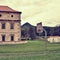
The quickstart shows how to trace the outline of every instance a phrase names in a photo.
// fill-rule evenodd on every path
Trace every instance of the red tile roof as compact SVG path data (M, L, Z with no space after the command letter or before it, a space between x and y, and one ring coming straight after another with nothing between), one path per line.
M0 6L0 11L4 11L4 12L19 12L19 11L14 10L11 8L7 6ZM21 13L21 12L20 12Z

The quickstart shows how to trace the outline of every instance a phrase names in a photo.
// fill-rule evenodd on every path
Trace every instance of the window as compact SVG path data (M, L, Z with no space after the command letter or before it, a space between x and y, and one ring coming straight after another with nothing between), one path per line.
M14 41L14 35L11 35L11 41Z
M2 35L2 41L5 41L5 35Z
M14 23L11 23L10 25L10 29L14 29Z
M0 13L0 18L2 16Z
M5 29L5 23L2 23L2 29Z
M10 16L13 17L13 15Z

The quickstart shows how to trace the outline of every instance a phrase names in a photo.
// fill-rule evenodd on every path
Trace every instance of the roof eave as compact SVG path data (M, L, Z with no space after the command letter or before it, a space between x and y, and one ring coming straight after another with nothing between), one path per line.
M20 13L21 14L23 12L15 11L0 11L0 12L4 12L13 13Z

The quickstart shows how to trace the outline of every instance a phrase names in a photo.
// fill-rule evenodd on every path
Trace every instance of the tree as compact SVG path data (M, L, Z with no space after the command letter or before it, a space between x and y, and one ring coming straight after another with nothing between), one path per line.
M26 41L28 37L29 39L29 28L26 26L23 27L21 33L22 31L22 36L26 38Z
M54 30L55 32L54 28L51 28L49 34L50 32L50 36L53 36L54 34Z
M33 39L37 39L36 38L35 28L33 28L31 27L29 31L30 38L33 40Z

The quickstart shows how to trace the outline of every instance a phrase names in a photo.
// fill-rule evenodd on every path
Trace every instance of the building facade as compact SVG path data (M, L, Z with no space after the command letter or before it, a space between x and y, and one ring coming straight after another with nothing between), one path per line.
M42 33L43 31L43 29L42 22L38 23L37 24L37 33Z
M49 36L47 40L51 43L53 43L60 42L60 36L50 36L50 38Z
M21 39L21 12L17 11L14 10L7 6L0 6L0 42L5 42L9 41L7 42L11 41L9 42L14 41L20 41Z

